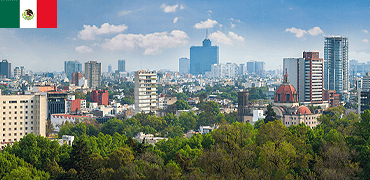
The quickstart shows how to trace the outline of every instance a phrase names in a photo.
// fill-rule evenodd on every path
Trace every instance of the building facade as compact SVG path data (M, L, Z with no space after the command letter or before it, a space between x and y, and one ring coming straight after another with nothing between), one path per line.
M179 72L183 74L189 74L190 72L190 59L186 58L180 58L179 61Z
M47 115L47 99L46 95L41 95L37 93L30 95L0 95L0 107L1 121L0 125L1 135L1 148L7 143L12 143L21 139L25 135L29 133L33 133L36 135L40 135L45 136L45 132Z
M56 91L58 92L49 92L47 93L48 95L47 99L48 115L47 117L50 119L51 115L54 114L62 114L66 113L66 99L68 98L68 94L66 92L62 92Z
M309 102L312 104L318 104L323 103L323 59L319 57L319 52L303 52L303 58L283 58L283 66L290 78L290 82L296 89L299 95L298 97L299 101L304 102Z
M71 84L79 85L79 80L83 77L81 72L74 72L76 73L72 73L71 82Z
M92 102L95 102L99 104L97 105L108 105L108 99L109 97L108 90L94 90L91 92L91 96Z
M134 75L135 81L134 97L135 103L135 109L136 113L143 112L147 113L152 112L156 113L157 99L156 89L157 85L157 76L156 72L152 71L140 70L135 72L135 77Z
M348 39L344 37L325 37L324 54L324 89L329 90L336 90L337 93L344 93L348 92L349 88L349 84L348 75L349 77L348 68Z
M213 64L211 67L211 77L216 78L231 78L235 77L238 73L238 65L234 63L229 63L225 64Z
M66 74L68 79L71 80L72 76L72 73L79 72L83 73L82 72L82 64L77 60L73 61L65 61L64 66L64 71Z
M125 72L126 71L125 66L125 60L118 60L118 71L121 72Z
M14 69L13 76L16 77L20 77L25 75L25 71L24 66L19 66L21 67L15 67Z
M96 61L89 61L85 63L85 79L86 77L88 87L95 88L97 88L101 86L101 63L99 63Z
M0 64L0 75L5 77L7 78L11 78L11 64L12 63L8 62L9 61L5 59L1 61Z
M218 64L219 62L219 47L217 46L211 46L211 42L210 40L206 38L203 42L203 46L191 46L190 51L190 73L194 75L203 74L207 71L211 71L211 66L214 64Z

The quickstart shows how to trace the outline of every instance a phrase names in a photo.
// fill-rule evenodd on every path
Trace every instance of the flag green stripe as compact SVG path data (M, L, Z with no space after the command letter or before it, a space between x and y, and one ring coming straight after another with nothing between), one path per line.
M20 28L20 0L0 0L0 28Z

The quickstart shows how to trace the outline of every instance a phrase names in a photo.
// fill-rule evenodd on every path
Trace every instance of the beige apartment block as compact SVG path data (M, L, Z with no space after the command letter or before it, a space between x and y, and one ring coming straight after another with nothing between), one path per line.
M0 149L1 149L7 144L12 143L21 139L25 135L29 133L33 133L36 135L40 135L45 136L46 123L47 115L47 96L34 93L36 94L30 95L0 95L0 132L0 142L1 140Z

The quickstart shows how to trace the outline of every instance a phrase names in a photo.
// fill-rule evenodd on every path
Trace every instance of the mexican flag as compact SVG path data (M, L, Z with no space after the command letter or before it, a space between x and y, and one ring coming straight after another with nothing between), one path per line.
M0 28L57 28L57 0L0 0Z

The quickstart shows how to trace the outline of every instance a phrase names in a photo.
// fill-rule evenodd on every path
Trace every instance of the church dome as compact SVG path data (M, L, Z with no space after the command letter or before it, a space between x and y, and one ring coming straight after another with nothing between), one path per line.
M300 106L297 110L297 114L311 114L311 111L305 106Z
M286 74L285 73L283 84L282 83L276 91L275 94L275 102L281 103L288 102L286 103L298 102L298 95L293 85L290 84L288 80L289 78L290 77Z

